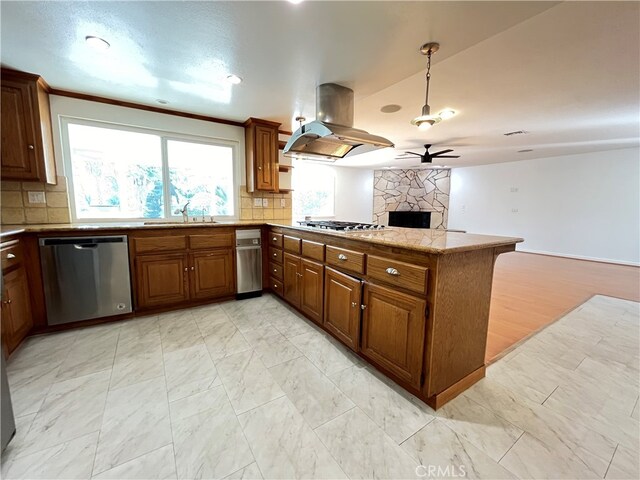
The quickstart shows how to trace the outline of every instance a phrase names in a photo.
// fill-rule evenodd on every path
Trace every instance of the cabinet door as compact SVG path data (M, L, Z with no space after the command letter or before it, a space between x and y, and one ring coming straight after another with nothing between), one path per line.
M283 281L283 290L284 298L291 304L298 308L300 307L301 293L301 261L300 257L285 253L283 263L284 278Z
M233 250L219 250L191 254L191 276L190 280L191 294L192 298L197 299L221 297L227 295L231 295L235 292L234 283L233 256Z
M164 254L162 255L149 255L137 256L135 260L135 268L137 307L141 308L178 303L188 300L189 296L187 276L188 269L187 262L187 256L183 254Z
M379 365L416 388L420 387L422 370L426 320L425 315L426 304L425 300L382 287L366 283L364 290L364 303L365 307L362 326L361 353Z
M301 290L300 309L317 323L321 324L323 317L323 297L324 269L323 265L306 259L301 259Z
M32 111L35 106L32 103L28 84L15 81L3 80L1 91L1 122L2 126L1 133L1 169L3 178L21 180L38 180L36 142L36 136Z
M7 334L6 343L6 347L9 354L15 349L27 335L33 326L33 320L31 311L29 290L27 278L23 267L9 273L4 276L3 309L2 308L3 336Z
M255 151L256 189L261 190L274 191L278 191L277 180L277 131L272 128L260 125L255 125Z
M362 283L359 279L354 278L327 267L325 273L324 326L344 343L355 351L358 350L360 331L360 326Z

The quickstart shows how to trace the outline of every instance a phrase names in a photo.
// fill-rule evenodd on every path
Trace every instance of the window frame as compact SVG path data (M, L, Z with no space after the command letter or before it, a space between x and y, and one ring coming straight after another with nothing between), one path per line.
M295 203L293 198L296 194L296 191L300 192L300 190L295 188L292 178L292 217L295 219L303 219L307 216L310 216L315 219L324 220L331 220L336 218L336 193L337 183L336 172L332 164L328 164L325 162L318 161L318 162L307 160L297 160L295 166L299 168L301 164L304 165L308 164L320 167L325 167L332 172L331 173L333 185L332 206L333 215L309 215L305 213L301 214L301 216L296 217L296 212L294 212L294 207ZM295 168L293 173L295 176Z
M215 215L215 219L219 221L237 221L240 213L239 184L241 163L238 158L239 145L238 141L219 138L185 134L164 130L75 117L71 116L60 116L60 132L64 173L67 179L70 214L72 223L126 223L176 221L182 220L182 215L176 215L171 210L169 175L168 141L183 141L207 145L232 148L233 201L233 215ZM164 205L163 216L159 218L132 217L122 218L109 218L95 217L78 218L76 208L74 179L71 158L71 151L69 135L69 124L111 129L136 133L155 135L160 137L161 159Z

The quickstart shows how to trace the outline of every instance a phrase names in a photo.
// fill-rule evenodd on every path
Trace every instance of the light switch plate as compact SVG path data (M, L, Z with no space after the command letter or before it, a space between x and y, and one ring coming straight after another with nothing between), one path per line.
M262 199L260 198L255 198L254 201L254 206L257 207L261 207L262 205Z
M28 200L30 204L45 204L46 202L45 192L41 191L34 191L36 192L29 191L28 194Z
M269 205L268 199L267 198L263 198L265 199L262 199L262 206L264 207L268 207Z

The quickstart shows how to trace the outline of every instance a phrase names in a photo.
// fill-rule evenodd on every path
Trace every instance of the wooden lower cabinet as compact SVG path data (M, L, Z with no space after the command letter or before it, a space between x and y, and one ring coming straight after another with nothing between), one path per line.
M32 327L33 323L28 282L25 270L22 267L5 274L3 279L4 287L2 294L1 323L2 321L2 340L6 353L10 355L28 334Z
M174 254L144 255L135 257L135 271L137 298L136 308L143 308L180 303L189 300L188 275L188 255L180 253Z
M366 284L364 288L363 304L365 308L362 320L362 329L360 350L363 355L372 361L395 375L400 379L417 388L421 387L421 379L425 339L426 319L426 304L425 300L390 289L372 284Z
M234 265L233 252L229 251L214 251L194 253L190 254L190 277L191 297L195 299L202 299L211 298L233 294L235 290L233 266Z
M301 283L300 279L302 275L301 270L301 258L285 252L283 259L283 270L284 274L283 281L283 294L285 299L290 303L297 308L300 308L301 292Z
M354 351L358 351L360 332L362 281L339 272L326 266L325 270L324 327L331 332Z
M322 264L305 259L301 259L301 275L300 280L301 284L300 299L300 309L308 316L318 324L322 324L323 320L323 307L324 267Z

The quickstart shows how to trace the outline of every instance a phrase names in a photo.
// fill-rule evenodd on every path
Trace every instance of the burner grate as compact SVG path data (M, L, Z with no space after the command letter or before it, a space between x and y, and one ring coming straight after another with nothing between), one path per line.
M351 231L378 230L382 230L385 226L355 222L333 221L321 221L306 220L297 222L302 226L321 229L347 232Z

